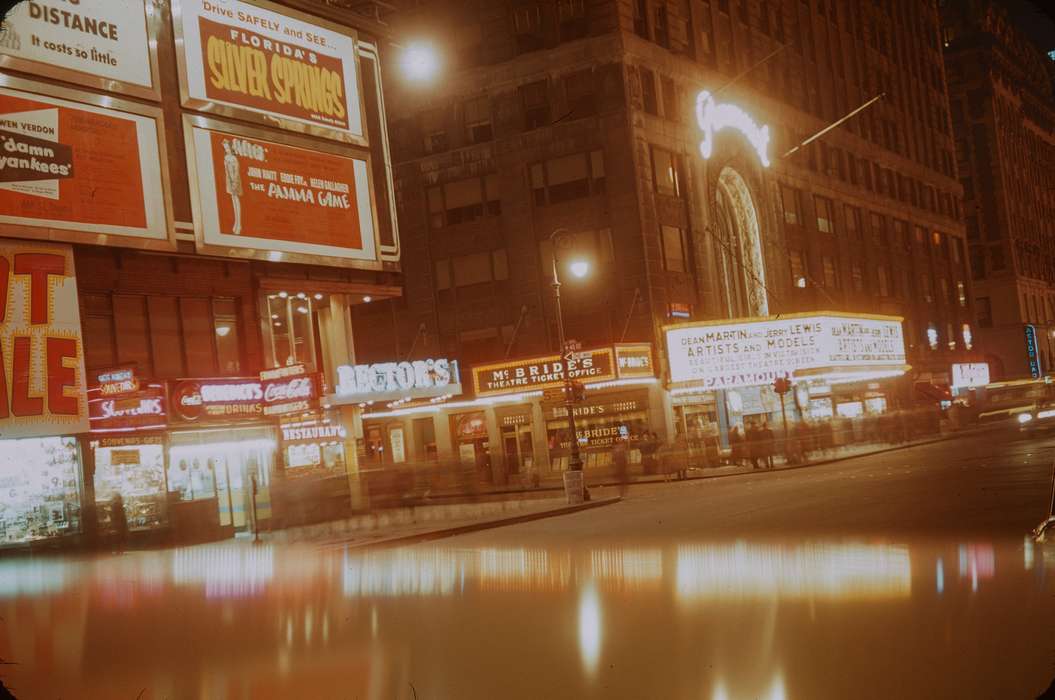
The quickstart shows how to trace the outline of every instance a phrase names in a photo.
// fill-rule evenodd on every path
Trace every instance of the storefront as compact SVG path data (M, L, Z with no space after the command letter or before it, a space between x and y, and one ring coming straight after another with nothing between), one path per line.
M665 327L671 368L671 391L676 424L692 443L695 429L725 448L731 431L737 426L745 432L765 422L778 427L785 416L790 424L803 420L835 425L846 440L863 439L862 428L868 418L888 413L897 404L898 383L907 370L900 318L823 312L814 314L796 314L760 320L679 324ZM792 390L783 396L774 391L773 381L784 376L792 381Z
M167 421L167 404L164 384L140 378L133 367L122 367L92 372L88 380L88 405L91 436L88 442L90 453L87 463L93 483L97 526L103 535L113 531L115 504L122 503L129 531L160 530L169 526L165 452Z
M652 434L647 413L648 401L648 390L640 389L632 391L615 391L591 392L584 402L573 407L581 457L585 469L612 468L612 449L619 440L626 440L628 447L628 462L633 465L642 463L642 446L650 443ZM568 418L569 407L561 402L544 402L543 409L546 420L547 445L551 470L562 471L567 469L571 453L571 438Z
M79 534L81 527L81 468L78 442L73 436L0 440L0 545L30 544L38 541Z
M169 388L170 413L172 428L169 435L168 473L169 489L178 495L173 504L183 531L198 533L202 536L221 536L247 531L252 527L254 487L257 517L263 530L270 511L271 486L278 446L276 419L264 415L264 390L259 377L192 379L172 382Z

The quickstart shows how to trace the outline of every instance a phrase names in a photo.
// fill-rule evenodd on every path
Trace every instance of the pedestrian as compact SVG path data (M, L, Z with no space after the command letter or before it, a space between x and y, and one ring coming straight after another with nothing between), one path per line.
M128 533L128 523L122 496L119 492L115 492L110 501L110 508L111 514L110 521L113 532L114 553L122 553L126 548Z
M746 455L751 464L752 471L759 469L759 460L761 456L761 447L760 443L761 437L761 431L756 423L752 422L747 424L745 441L746 451Z
M761 444L763 461L767 469L772 469L774 465L773 457L775 448L775 438L774 433L769 426L768 421L764 421L761 430L760 442Z
M729 436L730 450L732 463L736 466L743 466L745 461L745 439L742 426L738 424L733 426Z
M620 498L625 496L628 488L628 454L626 439L621 436L617 438L613 451L613 459Z

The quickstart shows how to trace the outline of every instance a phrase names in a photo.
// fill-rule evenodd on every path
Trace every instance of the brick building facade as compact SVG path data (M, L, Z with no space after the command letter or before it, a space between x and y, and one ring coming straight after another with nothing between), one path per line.
M986 349L991 353L996 378L1013 379L1031 376L1024 332L1026 324L1035 326L1040 354L1039 372L1047 373L1055 360L1055 195L1051 173L1055 162L1055 98L1052 86L1055 75L1055 63L1020 31L997 2L947 2L943 10L943 36L959 172L964 190L966 228L976 300L977 324Z
M888 3L715 0L561 0L554 2L441 2L424 4L400 17L400 32L445 37L445 74L435 85L394 88L389 98L398 208L405 255L405 297L355 311L381 330L359 348L376 358L398 353L443 353L469 364L557 352L550 264L550 235L568 229L561 255L586 255L595 265L585 280L563 280L567 334L588 348L626 341L651 342L662 357L664 323L821 310L903 315L908 358L916 381L947 383L951 363L976 355L959 182L956 177L936 3L904 0ZM716 103L737 105L751 122L769 127L768 168L738 128L717 132L709 160L701 156L695 101L703 89L716 94ZM885 98L812 143L786 156L799 142L881 93ZM676 414L652 426L671 437L679 428Z

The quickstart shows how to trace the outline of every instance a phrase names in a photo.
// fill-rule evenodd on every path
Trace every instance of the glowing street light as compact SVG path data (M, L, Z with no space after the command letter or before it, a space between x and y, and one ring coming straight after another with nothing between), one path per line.
M589 272L589 262L580 260L578 261L573 261L569 266L570 271L576 278L584 278Z
M430 81L438 74L440 65L439 55L431 44L423 42L413 42L403 47L400 62L404 76L412 81L422 83Z

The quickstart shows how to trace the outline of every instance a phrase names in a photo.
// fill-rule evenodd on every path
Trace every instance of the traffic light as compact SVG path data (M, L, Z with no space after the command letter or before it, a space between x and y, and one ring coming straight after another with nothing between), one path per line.
M780 377L774 380L773 385L774 391L779 395L783 395L790 391L791 387L791 380L787 376L783 377Z

